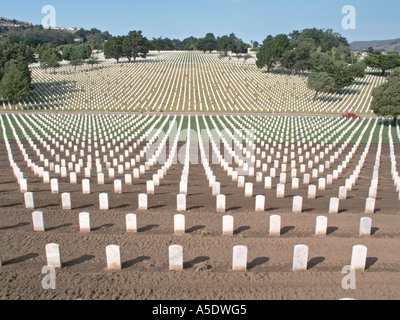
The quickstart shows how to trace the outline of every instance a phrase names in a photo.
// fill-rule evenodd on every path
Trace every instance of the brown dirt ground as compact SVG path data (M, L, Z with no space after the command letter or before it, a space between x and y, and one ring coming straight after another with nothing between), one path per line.
M73 211L61 210L60 195L51 195L50 186L44 184L28 170L16 145L12 143L13 155L28 179L29 190L34 192L36 209L44 212L47 231L43 233L33 233L31 211L24 208L23 196L9 166L4 142L0 140L0 244L4 263L0 268L0 300L60 299L111 300L289 300L334 300L346 297L358 299L385 299L396 300L400 298L400 256L397 251L400 244L400 207L390 174L389 146L384 145L382 150L380 182L375 214L370 215L373 219L373 234L365 238L358 235L360 217L369 216L363 213L375 159L376 145L372 145L368 158L356 186L349 194L349 198L340 204L340 215L328 214L329 197L337 196L338 188L351 173L364 149L362 144L343 175L314 200L306 199L307 187L300 184L300 190L291 191L289 182L285 200L275 198L275 190L263 190L263 184L255 184L254 194L266 194L266 212L254 213L255 198L244 198L244 191L231 182L219 166L212 167L221 184L221 193L227 196L227 214L233 215L235 220L235 234L231 237L221 236L223 213L215 213L215 198L211 194L202 165L190 166L186 219L186 235L177 237L173 233L173 216L176 212L176 200L183 165L174 165L153 195L149 196L149 211L137 212L137 194L145 191L146 183L160 166L153 167L151 171L131 186L123 186L123 195L114 195L112 181L108 179L105 186L98 186L92 177L91 195L82 195L80 182L84 175L79 176L78 185L70 185L67 179L60 179L60 192L71 192ZM361 243L368 247L367 270L357 273L356 290L343 290L341 269L350 263L352 247ZM56 290L43 290L41 268L46 265L45 245L54 242L60 244L64 268L57 270ZM308 244L310 252L308 270L304 272L291 272L293 247L298 244ZM247 272L231 272L232 248L236 245L247 245L249 251ZM168 271L168 247L172 244L181 244L184 251L184 268L182 272ZM105 247L111 244L121 245L122 271L106 271ZM282 217L282 235L274 238L268 235L269 217L279 213ZM92 233L87 234L79 233L78 214L84 211L91 212ZM314 236L315 220L318 215L326 215L328 219L328 236ZM138 234L125 232L125 215L132 212L138 214ZM296 194L305 197L302 214L291 214L292 198ZM98 211L98 192L109 192L110 211ZM38 160L31 149L31 159ZM396 153L400 154L400 147L396 145ZM273 187L279 182L277 177L273 182ZM255 177L246 179L255 183Z

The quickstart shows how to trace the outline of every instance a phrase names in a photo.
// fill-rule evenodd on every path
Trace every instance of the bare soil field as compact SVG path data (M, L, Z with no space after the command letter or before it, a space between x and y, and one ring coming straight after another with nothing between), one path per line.
M384 144L382 150L379 186L375 213L371 215L363 213L375 161L376 145L372 145L369 155L356 185L348 195L348 200L341 201L339 214L328 214L329 198L337 196L339 187L351 173L364 147L361 145L346 171L324 191L318 191L316 200L307 199L307 186L300 184L300 190L291 190L289 182L284 200L276 198L276 187L279 177L273 179L273 190L264 190L264 183L256 183L256 178L246 177L246 181L254 182L254 195L266 195L266 212L254 212L255 198L245 198L243 189L238 189L219 165L212 168L221 183L221 193L226 195L227 213L215 213L216 204L201 164L190 166L186 219L186 235L174 236L173 217L176 212L176 202L183 165L174 165L156 189L156 195L149 195L149 211L138 211L138 194L146 191L146 182L161 167L157 165L130 186L123 185L123 194L113 194L113 181L107 178L105 185L97 185L92 177L91 195L82 195L79 175L78 185L71 185L67 179L59 178L60 192L71 192L73 209L69 211L61 209L60 194L51 194L50 186L46 185L27 168L16 144L10 141L16 155L15 160L21 167L29 181L29 187L35 196L35 209L44 212L46 232L33 232L31 210L25 210L23 195L9 165L4 141L0 141L0 242L3 264L0 268L0 300L70 300L74 299L97 300L334 300L346 297L363 300L397 300L400 296L400 203L390 175L389 146ZM363 243L368 249L366 271L356 273L356 289L344 290L342 268L350 264L352 247ZM46 264L45 246L49 243L60 243L63 267L56 272L56 290L44 290L42 269ZM292 272L293 247L298 244L309 245L308 271ZM232 272L232 250L234 245L246 245L249 251L247 272ZM184 271L168 271L168 247L173 244L183 245ZM121 246L122 271L107 271L105 246L115 244ZM268 235L269 217L276 214L282 216L282 228L280 238ZM233 237L222 236L222 217L226 214L234 216L235 230ZM328 231L326 236L315 236L315 220L318 215L328 216ZM80 233L78 218L80 212L90 212L92 229L90 233ZM126 233L125 218L126 213L138 213L138 233ZM359 236L360 218L370 216L373 220L372 236ZM304 196L303 213L292 214L292 198L297 195ZM109 193L110 211L99 211L98 195L102 192ZM396 154L400 153L400 146L396 144ZM31 158L36 158L32 149Z

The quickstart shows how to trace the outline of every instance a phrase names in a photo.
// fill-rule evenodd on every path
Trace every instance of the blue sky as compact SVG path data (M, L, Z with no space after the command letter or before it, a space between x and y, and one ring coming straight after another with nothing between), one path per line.
M254 40L261 42L270 34L274 35L282 33L287 34L294 30L300 30L310 27L332 29L346 37L350 42L360 40L380 40L400 38L400 0L277 0L128 0L96 0L2 0L0 16L40 24L43 18L42 7L46 5L53 5L56 10L56 26L61 27L81 27L88 29L95 27L103 31L107 30L113 35L124 35L133 30L142 30L145 36L150 39L161 36L165 37L183 39L189 36L201 37L211 31L217 36L233 33L247 42ZM342 8L346 5L351 5L355 7L357 21L355 30L343 30L342 25Z

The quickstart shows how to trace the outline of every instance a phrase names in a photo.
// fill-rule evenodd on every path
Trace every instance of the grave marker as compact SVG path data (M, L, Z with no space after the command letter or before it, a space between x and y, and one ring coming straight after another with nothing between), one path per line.
M136 214L131 213L126 215L126 230L127 232L131 232L136 233L137 231L137 218Z
M100 193L99 196L99 204L100 210L109 210L109 206L108 195L107 193Z
M270 218L269 234L272 236L280 236L281 232L281 217L278 215L271 215Z
M33 228L35 232L45 232L45 228L43 212L36 211L32 213Z
M174 231L175 235L181 235L185 234L185 216L182 214L178 214L174 215Z
M315 234L318 235L326 235L327 233L327 228L328 218L324 216L318 216L316 219L316 225Z
M79 214L79 220L80 232L89 232L91 231L90 222L90 214L87 212L83 212Z
M72 209L71 198L71 194L69 193L62 193L61 197L62 205L62 209L65 210L70 210Z
M248 249L246 246L238 245L240 246L235 246L233 249L233 255L232 270L235 271L247 271L247 261Z
M361 270L361 271L365 270L367 255L367 247L363 245L354 245L352 251L351 263L351 267L355 270Z
M371 235L372 225L372 219L369 217L363 217L362 219L361 217L360 226L359 235L363 236L366 235Z
M148 198L147 194L139 194L138 197L138 210L148 210Z
M169 247L169 270L174 271L178 271L183 270L183 247L179 245L173 245Z
M62 266L61 256L60 249L60 245L55 243L49 243L51 244L47 244L45 248L47 261L47 266L55 268L61 268Z
M233 236L234 228L234 217L230 215L225 215L227 216L223 216L223 235L226 236Z
M307 270L308 259L308 255L309 249L307 245L297 245L294 247L293 264L292 270L295 271L303 271Z
M120 246L116 245L110 245L106 247L106 251L107 267L108 270L121 270L122 268L121 261Z

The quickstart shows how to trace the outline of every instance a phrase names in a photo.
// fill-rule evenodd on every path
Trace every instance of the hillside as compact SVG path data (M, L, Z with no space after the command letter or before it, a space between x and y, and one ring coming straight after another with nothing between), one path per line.
M78 67L76 73L65 61L55 74L44 70L37 65L32 65L32 75L34 87L33 94L19 105L24 109L45 110L128 111L144 111L187 112L266 113L330 113L339 114L351 111L360 114L370 114L371 90L383 82L384 78L369 74L363 79L359 79L351 86L337 93L322 94L314 101L315 92L307 87L307 79L302 76L290 76L277 73L265 73L256 67L253 60L220 59L218 55L184 51L159 53L152 51L146 59L139 58L136 63L129 63L125 58L118 64L113 60L105 60L103 54L99 55L99 65L95 68L84 66ZM4 103L3 108L9 108Z
M350 50L355 51L362 51L366 50L370 47L372 47L376 50L388 52L392 51L396 48L399 52L400 50L400 38L396 39L386 40L362 41L357 41L350 43Z
M33 24L26 22L21 21L14 19L9 19L2 17L0 17L0 26L7 27L13 27L26 26L30 26Z

